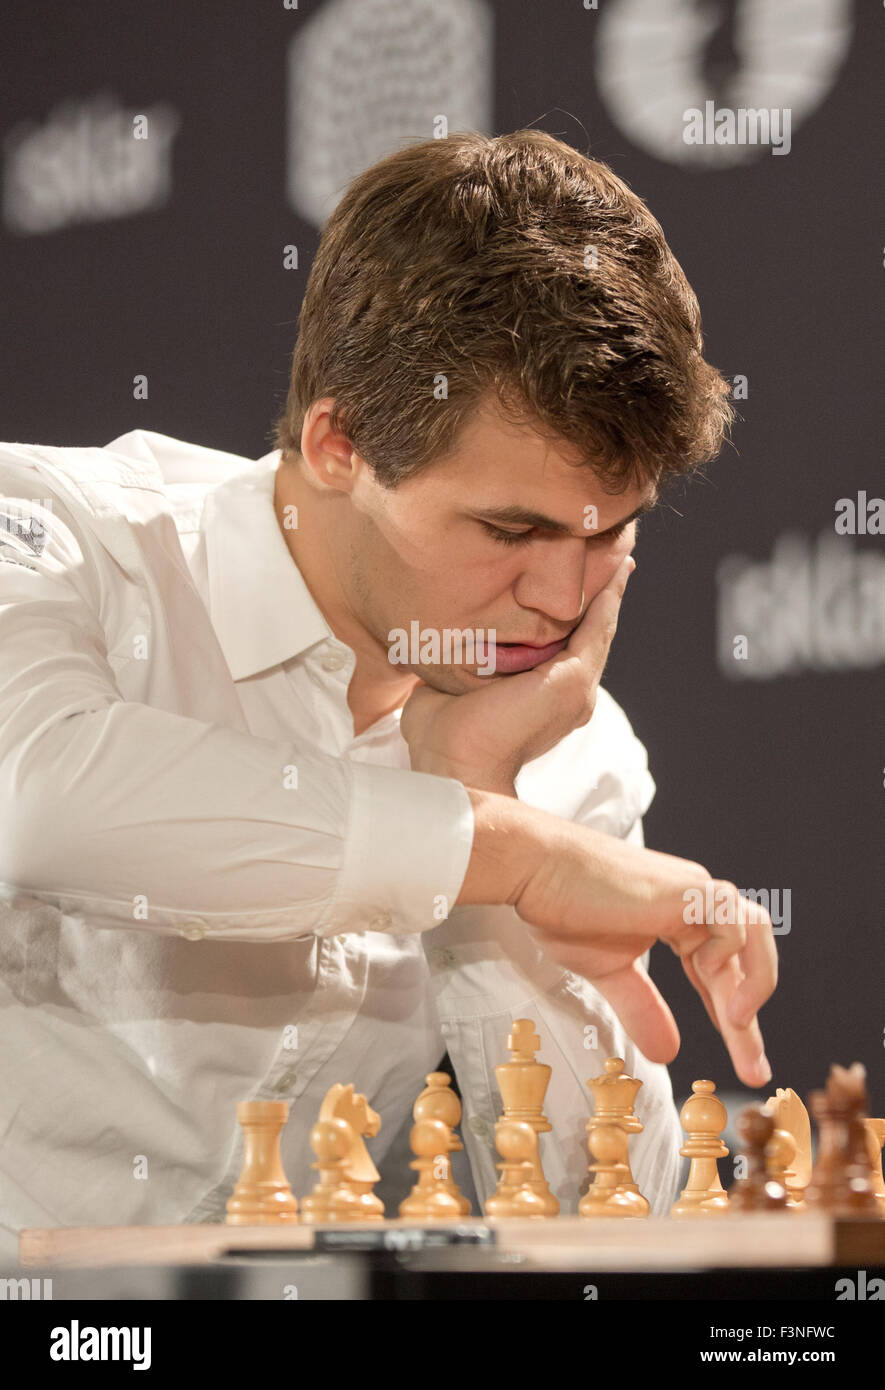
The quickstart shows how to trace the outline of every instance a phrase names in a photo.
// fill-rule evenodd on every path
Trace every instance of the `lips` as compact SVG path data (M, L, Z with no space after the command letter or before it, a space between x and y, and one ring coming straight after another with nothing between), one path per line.
M542 642L511 641L503 642L497 642L497 646L515 647L516 646L533 648L538 649L553 645L557 642L567 640L564 638L548 639Z
M530 644L489 644L494 657L494 672L513 673L531 669L554 656L566 646L568 636L542 646Z

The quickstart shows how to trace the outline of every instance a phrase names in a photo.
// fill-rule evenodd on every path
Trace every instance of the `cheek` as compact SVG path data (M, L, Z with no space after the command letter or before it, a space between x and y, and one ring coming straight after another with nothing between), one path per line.
M613 552L616 557L618 564L625 557L631 554L635 548L636 540L636 533L637 529L635 523L627 527L624 533L615 543L613 547Z
M587 561L585 571L585 593L589 597L599 592L612 577L624 558L634 551L636 540L636 527L632 523L618 539L603 547L588 547Z
M374 584L385 589L394 598L408 596L413 604L415 595L433 584L434 576L445 568L438 528L421 524L422 519L393 513L381 518L381 522L367 525L360 539L363 568Z

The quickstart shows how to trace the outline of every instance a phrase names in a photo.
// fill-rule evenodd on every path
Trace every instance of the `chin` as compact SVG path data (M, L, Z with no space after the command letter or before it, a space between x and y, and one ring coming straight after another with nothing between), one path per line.
M467 693L493 677L476 676L475 672L453 667L443 668L433 668L423 667L418 669L410 668L414 674L419 675L425 685L442 693L459 695Z

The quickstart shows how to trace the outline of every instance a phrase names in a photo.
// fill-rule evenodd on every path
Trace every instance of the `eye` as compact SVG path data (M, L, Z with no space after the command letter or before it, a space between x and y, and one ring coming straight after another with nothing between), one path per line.
M591 535L588 539L603 543L616 540L621 537L627 528L628 522L624 521L616 527L604 533L595 536Z
M512 531L497 527L490 523L480 520L480 524L489 536L501 544L505 545L514 546L527 543L539 528L533 527L523 531ZM603 543L615 541L621 537L630 523L626 520L614 528L604 533L596 535L590 534L585 538L593 542Z
M527 541L532 536L534 528L519 532L504 530L486 522L480 522L487 534L500 543L506 545L518 545Z

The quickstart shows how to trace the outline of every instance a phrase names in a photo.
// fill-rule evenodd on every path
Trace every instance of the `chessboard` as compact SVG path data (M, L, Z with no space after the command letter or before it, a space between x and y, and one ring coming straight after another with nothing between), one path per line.
M248 1100L236 1106L243 1135L243 1168L226 1204L225 1223L131 1227L25 1229L19 1235L21 1267L62 1269L137 1266L204 1266L226 1261L323 1256L336 1252L395 1258L429 1252L461 1271L516 1265L529 1270L652 1272L885 1267L885 1185L881 1163L885 1121L867 1117L866 1068L832 1066L825 1088L809 1096L819 1133L815 1156L808 1112L794 1090L780 1089L762 1105L749 1105L740 1114L741 1172L726 1192L717 1165L729 1152L721 1139L728 1116L712 1080L697 1080L681 1110L687 1178L667 1217L653 1215L631 1172L629 1144L643 1126L634 1108L642 1083L625 1072L622 1058L606 1058L602 1072L586 1081L595 1103L587 1128L587 1187L574 1212L563 1212L544 1175L540 1138L552 1130L542 1110L552 1068L535 1057L541 1043L532 1020L518 1019L507 1038L510 1060L494 1068L504 1108L495 1130L500 1180L477 1216L455 1182L450 1156L463 1148L457 1133L462 1104L446 1072L431 1072L414 1104L410 1139L414 1185L395 1211L387 1211L373 1189L380 1177L365 1142L378 1133L380 1118L351 1082L330 1087L309 1136L317 1180L312 1192L295 1197L281 1163L281 1133L290 1113L288 1101Z

